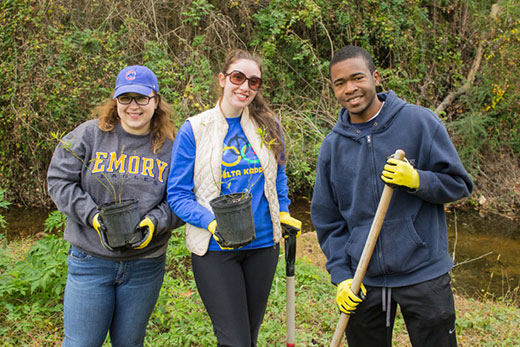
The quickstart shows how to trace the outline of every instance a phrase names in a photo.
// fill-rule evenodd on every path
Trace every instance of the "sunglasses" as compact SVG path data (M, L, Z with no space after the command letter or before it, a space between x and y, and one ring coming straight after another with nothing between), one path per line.
M226 77L229 76L230 82L236 85L242 85L247 79L249 88L255 91L256 91L261 87L262 83L262 78L254 76L249 78L243 73L239 71L235 70L233 71L225 74Z

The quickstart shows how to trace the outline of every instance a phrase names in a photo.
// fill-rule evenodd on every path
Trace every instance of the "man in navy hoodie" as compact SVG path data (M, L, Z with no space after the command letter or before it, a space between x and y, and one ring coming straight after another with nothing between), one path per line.
M413 346L456 346L455 313L449 273L453 265L449 254L446 217L443 204L468 196L473 188L472 181L464 168L441 120L428 109L404 102L391 91L377 94L376 88L381 78L368 52L361 47L347 46L336 53L330 63L330 76L334 93L342 107L337 124L324 140L320 150L314 191L311 207L311 218L316 229L320 245L327 258L326 266L338 290L336 300L341 311L351 315L346 332L349 346L391 346L392 332L397 305L401 310ZM385 183L396 187L364 279L361 292L353 293L350 286L370 229ZM407 157L403 161L390 158L397 149L403 149Z

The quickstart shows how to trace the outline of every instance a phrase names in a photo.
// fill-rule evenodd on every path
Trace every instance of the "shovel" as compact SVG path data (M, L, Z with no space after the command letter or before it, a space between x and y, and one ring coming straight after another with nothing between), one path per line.
M289 347L295 347L295 272L295 266L296 246L297 230L290 227L284 226L284 233L289 235L285 240L285 248L286 270L286 328L287 326L286 345Z
M381 198L378 205L374 219L357 268L352 282L351 289L353 293L358 293L360 289L362 281L364 277L381 229L394 189L388 185L385 185ZM347 326L350 316L341 312L330 347L338 347ZM405 152L399 149L394 153L394 158L401 160L405 157Z

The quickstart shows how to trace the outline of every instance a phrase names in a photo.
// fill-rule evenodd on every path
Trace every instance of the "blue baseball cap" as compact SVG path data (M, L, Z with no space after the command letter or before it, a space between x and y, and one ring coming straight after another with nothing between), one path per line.
M136 93L148 96L152 90L158 93L159 89L158 81L156 75L148 68L145 66L135 65L133 66L129 66L120 71L117 77L115 90L113 98L115 98L124 93Z

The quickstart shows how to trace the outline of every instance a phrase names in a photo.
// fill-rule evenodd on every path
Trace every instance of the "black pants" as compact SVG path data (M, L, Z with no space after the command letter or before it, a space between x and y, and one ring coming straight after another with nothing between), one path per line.
M346 332L349 347L364 346L392 346L392 333L397 306L399 304L412 345L418 347L431 346L440 347L457 345L455 330L455 316L454 301L450 283L451 279L448 273L437 278L410 286L391 288L389 301L388 288L372 287L367 286L367 295L365 301L361 303L349 320ZM391 311L389 315L383 310L383 305Z
M279 256L279 243L274 247L233 252L209 251L202 257L192 254L192 268L199 293L212 321L214 331L218 341L218 346L226 346L241 347L256 346L259 329L262 322Z

